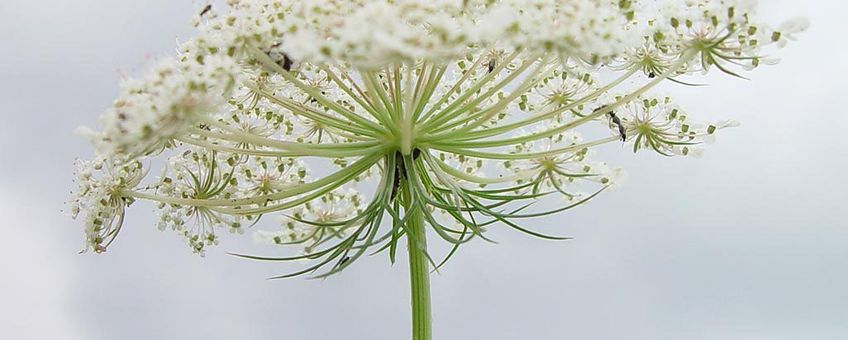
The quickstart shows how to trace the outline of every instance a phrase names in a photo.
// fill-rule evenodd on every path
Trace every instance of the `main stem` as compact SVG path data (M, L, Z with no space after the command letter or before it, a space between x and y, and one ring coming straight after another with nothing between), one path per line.
M405 212L409 214L407 226L407 234L411 291L412 321L412 340L432 340L431 314L430 297L429 264L426 254L426 232L421 212L411 207L410 194L405 194Z

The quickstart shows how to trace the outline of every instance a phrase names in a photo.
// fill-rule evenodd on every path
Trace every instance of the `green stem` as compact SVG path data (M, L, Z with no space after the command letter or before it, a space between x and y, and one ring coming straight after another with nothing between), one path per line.
M432 340L429 272L429 263L426 251L426 232L422 214L420 210L412 207L414 203L410 196L409 191L414 190L406 186L404 198L405 211L410 214L407 224L410 279L411 287L412 325L412 340Z

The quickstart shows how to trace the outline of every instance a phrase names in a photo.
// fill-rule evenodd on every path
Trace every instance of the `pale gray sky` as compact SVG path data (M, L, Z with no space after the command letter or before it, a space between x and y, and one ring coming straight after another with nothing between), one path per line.
M684 105L704 119L734 118L744 125L723 133L702 159L665 159L646 154L633 155L617 146L603 149L603 158L626 167L630 175L625 186L574 212L538 221L541 230L564 230L576 240L560 243L532 239L508 230L493 230L499 245L478 242L467 247L439 274L432 277L436 339L847 339L848 331L848 214L842 205L846 188L848 121L842 102L848 67L848 49L844 45L846 3L836 0L795 1L763 0L762 15L775 21L798 15L807 16L813 24L797 43L779 53L783 63L751 73L752 81L709 77L709 88L664 87ZM105 256L77 255L82 246L82 228L61 212L71 186L73 158L91 156L91 146L71 132L77 125L90 125L115 96L120 75L144 68L151 57L173 53L176 38L192 35L186 22L199 6L188 1L3 0L0 4L0 144L0 224L4 230L0 243L0 334L7 339L403 339L409 336L408 280L404 262L391 267L384 256L369 258L339 276L322 281L299 279L267 282L264 278L293 268L241 260L224 254L225 250L257 250L249 240L230 240L203 259L191 255L177 236L155 230L151 205L133 206L121 237Z

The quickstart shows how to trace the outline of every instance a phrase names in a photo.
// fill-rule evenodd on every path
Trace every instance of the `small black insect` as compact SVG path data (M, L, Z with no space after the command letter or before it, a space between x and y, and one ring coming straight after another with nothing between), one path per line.
M397 150L396 155L397 163L393 186L391 192L390 198L394 199L396 196L406 175L406 167L403 160L403 156L401 152ZM414 160L419 158L421 153L421 149L416 148L412 150L412 159Z
M613 111L609 111L609 115L613 122L618 128L618 129L622 142L626 141L627 136L626 135L626 130L618 116Z
M343 265L350 260L350 257L348 256L346 256L340 260L339 265L339 266Z
M207 4L202 10L199 15L201 17L202 17L207 14L207 13L211 11L212 8L212 4Z
M293 61L286 53L282 53L282 61L280 64L285 71L290 71L292 67L293 63Z
M397 175L396 174L394 181L391 192L390 199L393 200L396 198L398 189L399 189L400 183L400 177Z
M611 110L608 114L613 124L615 124L617 128L622 141L622 142L626 141L627 136L626 135L626 130L622 123L620 119L615 112ZM607 107L607 105L603 105L592 111L595 112L600 111Z
M656 76L657 75L653 72L649 72L648 74L648 78L655 78Z
M287 72L291 71L292 65L293 67L294 60L290 58L288 54L279 50L275 51L275 49L282 44L278 42L271 46L271 49L265 52L279 65Z
M496 61L494 58L490 58L487 64L487 73L492 73L496 66Z
M393 186L391 192L390 198L393 199L395 198L401 185L401 182L406 171L402 158L402 155L399 150L396 154L396 159L398 160Z

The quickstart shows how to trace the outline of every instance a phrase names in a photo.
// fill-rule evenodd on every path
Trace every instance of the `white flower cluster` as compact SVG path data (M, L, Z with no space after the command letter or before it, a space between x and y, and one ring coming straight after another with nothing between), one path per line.
M238 190L233 168L218 158L218 154L202 149L191 149L180 155L169 158L168 172L160 179L157 191L170 197L185 199L224 199L232 197ZM227 228L234 233L241 233L243 216L232 216L220 213L212 207L185 205L163 202L159 202L159 221L157 225L160 230L170 229L183 236L193 251L202 255L208 246L217 245L219 241L215 231L216 228Z
M349 235L350 231L350 222L356 218L362 211L365 200L364 196L356 190L350 189L339 189L323 196L295 210L288 216L284 216L279 219L281 230L272 232L260 231L254 234L255 239L261 242L282 245L299 245L303 247L303 254L312 254L316 247L332 240L340 240Z
M296 159L290 158L258 159L253 158L238 167L238 180L241 186L242 195L248 197L252 196L265 195L277 192L305 183L308 173L308 169L302 161Z
M85 228L85 250L92 249L96 252L104 252L121 229L124 219L125 208L133 202L132 198L126 197L122 190L135 188L141 181L145 174L139 161L130 161L124 158L113 158L90 161L77 160L76 165L76 188L68 204L71 215L75 220L81 215Z
M394 255L398 240L407 236L409 216L420 219L445 241L459 246L497 222L535 236L542 236L512 221L568 210L621 183L625 172L598 159L597 146L619 142L635 151L653 151L663 155L698 156L701 144L711 142L716 131L736 123L698 124L669 98L650 94L651 89L666 80L683 85L698 73L718 70L732 76L770 62L767 46L782 47L809 24L796 18L774 28L756 21L752 0L406 0L384 1L344 0L229 0L226 12L207 5L194 18L199 35L181 44L177 58L161 60L146 77L124 81L119 97L101 118L102 131L88 133L96 144L101 161L79 163L78 187L71 202L73 214L85 217L87 247L102 252L120 229L126 207L137 198L156 202L159 214L158 228L178 232L198 255L220 241L219 229L239 234L261 221L280 221L283 230L256 233L258 238L276 244L299 244L308 258L323 258L321 265L334 261L336 270L371 246ZM142 186L141 160L168 156L165 169L154 183ZM544 212L529 212L532 201L553 193L565 198L565 207ZM348 188L353 183L377 186L369 198Z
M724 121L708 124L692 122L688 115L678 106L673 104L670 97L643 97L626 105L621 113L616 115L620 120L627 137L633 141L633 152L645 149L651 150L666 156L680 155L685 156L699 156L702 151L698 146L703 143L711 143L714 139L716 132L721 129L738 126L736 121Z
M102 115L100 121L103 129L100 133L88 132L101 153L109 155L120 154L143 155L158 151L183 134L188 126L201 120L204 116L216 113L236 84L236 78L239 72L234 59L223 57L209 57L202 64L191 61L182 62L171 59L161 60L145 79L128 79L122 83L120 95L111 108Z
M671 64L672 56L688 48L692 48L700 54L700 62L691 64L689 71L700 70L707 72L713 65L725 72L736 75L731 69L731 65L740 65L747 69L751 69L771 60L764 60L763 48L775 43L782 47L799 32L808 26L807 20L802 18L794 18L783 24L776 30L767 25L753 21L757 0L686 0L684 1L643 1L648 18L637 18L633 25L641 30L646 45L631 50L623 57L633 63L641 64L647 73L659 74L667 70Z
M471 1L425 1L415 0L399 1L313 0L289 2L261 0L257 1L231 1L231 10L223 15L211 10L199 18L197 23L202 35L182 46L188 54L201 56L223 54L236 57L244 55L247 47L251 46L299 61L318 63L346 62L362 67L377 67L399 61L415 62L420 60L443 62L457 59L467 54L494 48L509 50L526 49L541 53L554 52L569 56L594 59L615 56L625 48L638 42L640 35L627 27L628 17L634 10L630 1L592 0L546 1L535 0Z

